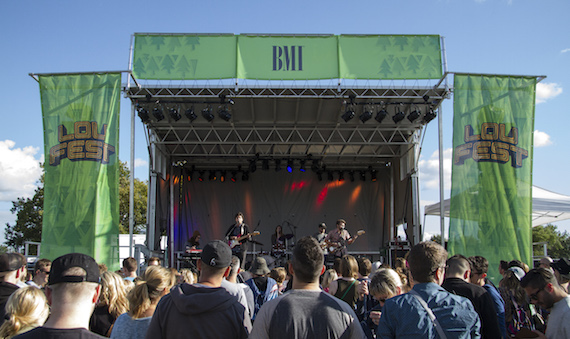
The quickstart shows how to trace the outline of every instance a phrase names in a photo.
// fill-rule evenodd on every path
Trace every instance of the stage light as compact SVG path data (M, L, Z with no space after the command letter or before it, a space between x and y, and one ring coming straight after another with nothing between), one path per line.
M339 171L339 175L338 180L340 182L344 181L344 173L343 171Z
M345 122L347 122L354 118L355 114L354 110L352 107L352 105L351 105L349 106L348 106L345 112L341 117Z
M249 174L246 170L244 173L243 171L242 177L242 181L248 181L249 179Z
M200 171L198 172L199 174L198 180L201 182L204 180L204 171Z
M169 112L170 117L175 121L179 121L181 119L181 115L179 113L177 109L173 108L171 108Z
M430 97L426 94L426 95L423 96L423 100L427 103L428 102Z
M363 124L364 123L372 118L373 113L372 113L371 109L367 106L365 106L362 113L359 117L360 121L361 120Z
M417 107L414 109L408 114L407 119L412 123L420 117L421 113L421 112Z
M371 181L373 182L377 181L377 171L375 170L371 170Z
M359 171L360 176L360 180L362 181L366 181L366 172L364 171Z
M252 173L254 173L256 170L257 169L256 164L256 160L254 159L252 160L250 160L249 167L249 171Z
M279 159L275 159L275 171L277 172L281 170L281 160Z
M266 171L269 170L269 161L268 159L264 159L262 162L262 169Z
M147 110L143 108L140 108L138 111L138 115L141 120L143 123L147 123L150 122L150 116Z
M192 106L193 107L189 108L185 111L185 115L190 121L191 122L198 118L194 111L194 107Z
M221 171L220 174L220 182L225 182L226 175L226 171Z
M300 166L299 170L302 172L305 172L306 171L305 166L306 161L307 160L304 159L300 160Z
M202 114L203 118L205 118L208 122L212 122L213 121L215 117L214 116L211 112L212 110L210 106L208 106L202 110Z
M437 116L436 112L432 109L430 108L425 114L424 119L423 117L423 122L427 124L428 123L437 117Z
M400 110L400 108L398 108L397 112L392 118L394 122L394 123L398 123L404 119L405 117L405 113Z
M226 105L222 106L219 106L218 111L218 113L219 117L225 121L229 121L230 120L232 116L228 109Z
M379 123L380 123L388 116L388 112L384 109L381 109L377 114L375 118L375 120Z
M215 181L217 179L216 176L216 171L212 171L212 169L209 173L209 181Z
M158 108L155 107L153 110L153 115L157 121L160 121L164 119L165 117L162 110Z
M231 181L234 182L238 181L237 180L236 175L237 177L237 171L233 171L231 172L232 174Z
M330 181L333 181L334 180L333 173L332 171L328 171L327 173L329 182Z
M355 175L354 170L350 170L352 171L349 171L349 177L351 182L354 182L355 180Z
M294 164L292 159L289 159L287 163L287 171L290 173L292 173Z

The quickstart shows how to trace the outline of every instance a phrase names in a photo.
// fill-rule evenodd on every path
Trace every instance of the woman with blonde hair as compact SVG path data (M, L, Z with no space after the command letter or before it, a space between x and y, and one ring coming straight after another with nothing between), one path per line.
M327 269L323 275L322 278L321 286L324 292L329 292L331 282L338 279L338 275L334 269Z
M144 338L156 307L160 299L169 292L173 284L170 270L160 266L154 266L152 269L148 268L142 277L128 295L129 305L129 309L128 313L120 315L116 321L111 334L111 338Z
M356 291L358 272L358 264L356 259L351 255L345 255L341 257L340 267L339 268L341 277L336 280L331 282L329 288L329 293L342 300L348 303L353 309L358 299L358 295Z
M104 336L110 336L113 325L118 316L128 311L128 301L126 297L126 291L124 281L122 277L116 273L107 271L101 275L101 292L98 304L96 307L90 320L90 329L91 331Z
M46 320L49 314L49 307L44 292L40 289L30 286L17 289L8 299L5 307L6 311L6 319L0 328L0 338L5 339L9 339L16 335L29 331L36 327L42 326Z

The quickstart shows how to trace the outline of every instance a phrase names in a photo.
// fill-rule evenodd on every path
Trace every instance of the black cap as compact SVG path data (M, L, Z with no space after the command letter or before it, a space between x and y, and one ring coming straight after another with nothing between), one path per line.
M15 271L22 267L24 265L21 260L21 255L17 253L4 253L0 255L0 273L7 272Z
M556 262L551 264L551 267L555 269L562 275L566 275L570 274L570 262L568 259L562 258Z
M220 240L213 240L207 244L203 249L201 255L201 259L202 263L212 267L221 268L230 266L231 262L232 252L228 244Z
M51 285L59 283L72 283L89 282L100 283L100 276L98 264L91 256L79 253L70 253L56 258L52 263L50 273L48 280L48 285ZM69 269L76 267L82 268L87 274L79 276L75 275L63 275L64 272Z

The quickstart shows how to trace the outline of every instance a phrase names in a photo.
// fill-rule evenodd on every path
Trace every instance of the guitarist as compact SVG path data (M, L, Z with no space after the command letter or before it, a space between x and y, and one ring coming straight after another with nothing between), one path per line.
M241 237L249 235L240 241L240 244L232 248L232 254L236 256L240 259L241 263L241 268L244 269L245 268L246 258L248 247L248 242L250 238L248 225L244 223L244 216L242 212L238 212L235 216L235 224L231 225L225 235L226 239L230 241L232 240L236 240Z
M351 237L348 231L345 229L346 225L346 221L343 219L338 219L336 223L336 229L329 232L323 241L329 246L336 247L336 249L328 252L335 257L341 257L347 253L346 245L352 244L356 239L358 235Z

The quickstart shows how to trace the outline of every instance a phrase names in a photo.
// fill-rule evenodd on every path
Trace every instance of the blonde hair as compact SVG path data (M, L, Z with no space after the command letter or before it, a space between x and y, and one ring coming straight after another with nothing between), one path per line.
M284 281L286 277L286 271L284 267L278 267L272 269L269 274L269 277L273 278L280 286Z
M397 288L403 286L402 282L398 273L394 270L390 268L382 268L373 274L370 278L369 291L371 295L384 295L392 297L398 294Z
M331 282L338 279L338 276L335 270L333 269L327 269L323 275L322 281L321 285L323 289L324 289L328 288Z
M193 284L196 282L194 274L190 269L186 268L182 269L181 268L180 273L182 278L182 282L188 283L189 284Z
M126 297L126 291L124 282L122 277L115 273L107 271L101 275L101 293L98 304L107 306L110 314L116 319L119 315L128 312L128 301Z
M173 285L171 276L172 276L171 271L161 266L153 266L148 268L140 280L136 282L136 286L131 291L128 296L128 299L130 307L129 311L133 319L140 318L142 315L153 303L158 301L163 295L165 288L168 292Z
M36 327L43 325L49 314L49 307L43 291L37 288L29 286L17 289L8 299L5 307L7 316L9 316L0 328L0 338L11 338L16 335Z

